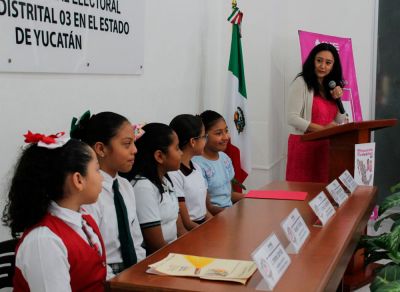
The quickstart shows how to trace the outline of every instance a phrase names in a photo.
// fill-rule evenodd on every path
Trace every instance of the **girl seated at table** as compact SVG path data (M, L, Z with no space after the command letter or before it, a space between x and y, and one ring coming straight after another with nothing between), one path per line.
M169 126L159 123L148 123L143 128L144 134L137 140L136 144L138 152L132 170L124 176L128 178L133 186L137 205L137 214L140 226L142 230L146 252L150 254L176 239L178 234L180 235L186 232L179 215L179 210L177 198L171 182L166 172L179 170L182 152L179 148L179 141L177 135Z
M203 154L204 148L207 138L206 132L200 116L196 116L188 114L177 115L171 122L170 125L177 134L179 139L179 146L183 153L179 170L168 173L172 181L178 197L180 214L184 225L186 229L190 230L202 223L212 216L207 210L206 205L207 189L200 166L192 161L193 156Z
M227 125L223 117L218 113L211 110L207 110L200 115L204 124L207 137L207 141L202 155L193 157L193 161L197 163L202 169L203 175L206 180L208 193L207 202L207 207L211 214L215 215L239 200L243 198L243 194L233 191L231 182L234 177L234 171L231 159L223 152L226 148L230 137Z
M103 285L106 278L106 262L105 249L100 232L93 218L82 209L81 205L95 203L101 190L102 178L99 172L99 165L94 151L86 144L78 140L68 138L62 133L49 136L28 132L25 136L27 145L17 164L8 195L8 201L3 216L3 222L11 228L12 237L16 237L22 233L22 237L17 247L16 252L14 284L14 291L104 291Z

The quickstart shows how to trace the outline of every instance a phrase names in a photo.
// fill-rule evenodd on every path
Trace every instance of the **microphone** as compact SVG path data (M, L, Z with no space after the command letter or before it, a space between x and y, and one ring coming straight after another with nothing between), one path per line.
M336 100L335 98L335 101L339 110L339 111L341 114L345 114L345 111L342 103L341 98L337 98ZM332 80L328 83L329 88L332 90L336 87L336 82Z

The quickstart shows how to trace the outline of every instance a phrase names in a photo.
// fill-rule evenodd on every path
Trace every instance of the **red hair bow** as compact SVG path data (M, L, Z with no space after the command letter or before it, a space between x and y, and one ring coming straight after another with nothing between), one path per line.
M37 143L38 145L39 146L48 148L52 149L53 148L57 148L63 146L69 139L69 137L65 137L65 132L61 132L47 136L43 134L37 133L33 133L29 131L25 134L24 135L25 139L25 143L31 144L32 143Z

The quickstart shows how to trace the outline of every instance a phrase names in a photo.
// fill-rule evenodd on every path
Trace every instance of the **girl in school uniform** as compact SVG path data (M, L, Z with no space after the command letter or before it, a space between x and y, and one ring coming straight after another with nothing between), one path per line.
M169 126L159 123L149 123L142 128L144 133L137 141L138 152L135 163L130 173L126 176L131 182L134 188L137 205L137 213L140 225L143 234L147 255L157 250L176 239L178 234L180 235L186 232L178 212L179 211L177 198L172 184L167 174L168 171L173 171L179 169L182 153L179 147L179 143L177 135Z
M205 180L206 178L208 195L207 200L207 209L214 215L229 207L234 203L243 198L243 194L232 191L232 184L231 182L234 177L234 171L231 159L223 152L226 148L230 137L226 123L223 117L215 111L207 110L200 115L204 124L206 133L208 138L202 155L193 157L193 161L197 163L202 169Z
M8 194L8 201L3 214L3 222L11 228L11 233L14 238L22 236L17 246L16 255L14 282L14 291L18 292L33 291L44 292L63 291L104 291L103 285L106 278L105 248L98 228L93 218L82 209L80 205L94 203L97 199L101 189L102 178L99 172L99 165L94 151L83 142L66 137L63 133L48 136L29 132L25 136L26 147L18 161Z
M179 171L168 172L168 174L172 181L179 201L179 211L184 225L187 230L191 230L212 216L207 210L206 206L207 188L200 166L190 160L196 155L202 155L207 138L206 132L200 116L196 116L188 114L177 115L171 122L170 127L177 133L179 140L179 146L182 151L182 157Z
M107 280L141 260L145 257L145 251L142 246L143 240L136 213L136 203L133 189L129 182L118 174L118 172L127 172L131 170L137 150L134 143L134 132L131 124L124 116L111 112L102 112L91 116L89 110L78 120L73 118L71 129L71 136L80 139L90 145L96 153L100 166L100 172L104 179L101 192L98 201L93 204L84 206L86 210L93 215L103 236L107 253Z

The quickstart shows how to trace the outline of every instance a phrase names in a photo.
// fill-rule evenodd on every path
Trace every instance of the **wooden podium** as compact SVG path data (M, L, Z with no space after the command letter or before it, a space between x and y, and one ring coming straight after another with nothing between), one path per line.
M397 119L384 119L380 120L376 120L359 122L354 122L341 125L324 130L302 135L302 141L311 141L323 139L327 139L330 141L329 156L329 181L339 177L347 168L354 177L354 160L355 144L368 143L371 141L371 133L372 131L394 126L397 122Z

